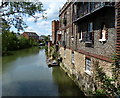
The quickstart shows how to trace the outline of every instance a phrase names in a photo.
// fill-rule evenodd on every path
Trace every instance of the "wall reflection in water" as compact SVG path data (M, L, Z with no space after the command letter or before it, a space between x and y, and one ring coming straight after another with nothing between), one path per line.
M52 72L53 78L55 82L58 86L58 89L60 96L81 96L82 98L86 98L85 97L82 91L80 91L80 90L76 85L68 76L69 75L66 75L64 71L59 67L54 67Z

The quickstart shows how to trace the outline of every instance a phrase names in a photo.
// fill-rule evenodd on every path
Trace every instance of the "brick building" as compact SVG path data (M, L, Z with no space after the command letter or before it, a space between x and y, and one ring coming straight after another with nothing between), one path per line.
M66 70L70 77L74 76L75 78L74 80L78 85L84 92L94 91L100 87L100 85L95 79L96 69L95 71L96 62L97 62L99 66L103 68L103 70L108 77L112 77L112 66L113 62L112 57L115 54L120 52L120 29L119 22L120 18L119 14L120 3L108 2L77 2L77 0L76 0L72 2L69 2L71 1L66 2L60 11L59 18L60 25L59 27L59 31L61 35L60 46L60 50L59 48L60 56L63 58L62 63L64 66L63 68Z
M22 34L25 38L29 39L32 38L37 41L39 41L39 36L34 32L23 32L23 34Z
M59 21L58 20L54 20L53 22L52 20L52 44L55 44L57 40L57 32L59 29Z

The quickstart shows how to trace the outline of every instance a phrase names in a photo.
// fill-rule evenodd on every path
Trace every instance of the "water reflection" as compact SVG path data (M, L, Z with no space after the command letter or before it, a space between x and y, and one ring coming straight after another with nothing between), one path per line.
M74 82L72 81L71 80L65 73L62 69L58 67L54 67L53 70L52 75L53 73L53 78L55 82L58 86L59 96L81 96L82 98L85 97L83 93L79 91L81 90L76 86Z
M24 56L29 56L33 55L38 54L39 50L39 48L37 47L32 47L34 48L25 49L17 51L13 51L12 50L11 55L3 56L2 62L4 66L6 63L9 63L19 58L26 57Z
M34 48L30 48L32 49L28 49L17 51L15 51L13 55L9 56L3 57L3 71L2 82L3 80L2 88L3 96L79 96L83 95L79 89L73 82L64 72L60 67L48 68L48 66L46 63L46 58L45 51L44 49Z

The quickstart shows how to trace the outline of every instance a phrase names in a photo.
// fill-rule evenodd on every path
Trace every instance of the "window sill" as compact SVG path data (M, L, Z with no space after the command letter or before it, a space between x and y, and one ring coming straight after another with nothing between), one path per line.
M91 71L87 70L85 70L85 74L86 73L89 75L91 75Z
M86 44L91 44L93 42L91 41L85 41Z
M73 64L76 62L72 61L72 65Z
M83 39L79 39L80 43L82 40Z
M100 42L102 42L106 41L106 39L99 39Z

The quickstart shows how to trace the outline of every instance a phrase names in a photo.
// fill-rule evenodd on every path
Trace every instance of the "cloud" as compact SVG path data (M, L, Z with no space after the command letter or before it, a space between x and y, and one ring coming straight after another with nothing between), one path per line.
M40 17L36 20L38 21L43 19L42 14L41 13L37 13L33 16L38 17ZM29 17L25 20L29 22L34 22L35 20L35 18L31 16L32 17Z
M38 22L37 25L39 28L44 27L46 27L50 25L49 21L40 21L42 22Z
M30 17L26 20L29 22L33 22L35 19L32 17Z
M37 26L40 31L41 32L43 33L41 33L42 35L45 34L46 36L46 34L49 35L47 34L51 34L52 30L51 32L51 21L42 21L38 23L37 22Z
M49 20L58 19L59 11L60 7L59 6L56 2L52 2L52 4L51 2L45 12L48 19Z
M29 31L33 31L33 28L31 27L27 27L26 30Z
M47 16L47 19L46 20L42 18L42 13L38 13L34 15L40 17L37 22L38 23L32 23L30 22L34 22L34 18L32 17L27 18L28 26L29 26L26 30L30 31L34 31L38 32L39 35L51 35L52 33L52 23L50 23L54 20L58 20L59 18L59 12L60 8L64 5L65 1L66 0L52 0L54 1L47 0L43 0L45 1L41 0L41 3L42 1L44 8L47 10L43 13L47 13L43 15Z
M39 32L35 29L34 28L29 26L29 28L28 26L25 30L25 32L36 32L39 36L40 34L40 32Z

